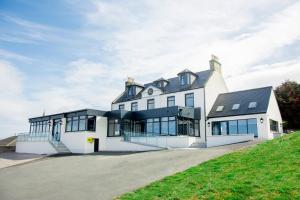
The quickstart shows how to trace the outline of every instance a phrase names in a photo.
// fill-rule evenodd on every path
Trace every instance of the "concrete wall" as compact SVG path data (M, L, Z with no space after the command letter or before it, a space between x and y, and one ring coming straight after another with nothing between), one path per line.
M212 136L212 122L217 121L226 121L230 120L249 119L257 119L257 123L258 137L260 139L273 139L271 138L270 137L269 130L269 126L268 119L266 114L255 114L253 115L232 116L228 117L213 118L209 119L206 124L207 128L207 136ZM261 117L263 119L263 123L260 122ZM210 125L208 127L208 123L209 121Z
M274 137L274 134L281 133L283 132L282 121L282 119L278 104L273 90L271 93L268 109L267 114L268 119L267 120L268 125L270 128L270 124L269 120L271 119L278 122L279 127L278 132L271 131L269 127L269 137L272 138Z
M21 142L17 141L16 146L16 152L19 153L25 153L42 154L55 154L57 153L55 149L53 147L48 141L42 142L31 142L29 141L25 142Z
M131 140L133 142L137 142L137 143L153 145L165 148L171 147L172 148L187 148L191 146L194 143L201 140L197 137L183 136L159 136L157 137L132 137Z
M207 147L221 146L222 145L232 144L236 143L249 141L254 140L254 135L252 134L249 134L245 135L229 135L225 136L221 135L215 136L211 136L207 137Z
M222 74L220 72L216 71L215 70L207 82L205 86L205 101L206 105L205 106L206 112L206 116L208 115L215 101L219 94L228 92L228 89Z
M125 142L122 137L108 137L106 140L106 145L104 149L101 150L108 151L143 151L156 150L160 149L160 148L148 146L143 145L139 144L137 144L129 142Z

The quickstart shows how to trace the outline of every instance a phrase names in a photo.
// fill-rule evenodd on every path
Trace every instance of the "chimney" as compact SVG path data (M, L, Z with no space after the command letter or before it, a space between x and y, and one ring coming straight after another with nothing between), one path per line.
M211 60L209 61L210 65L210 69L214 71L219 71L217 72L222 73L221 68L221 63L219 61L218 57L214 55L211 55Z
M133 84L134 83L134 79L130 77L128 77L126 83L125 81L125 85L126 87Z

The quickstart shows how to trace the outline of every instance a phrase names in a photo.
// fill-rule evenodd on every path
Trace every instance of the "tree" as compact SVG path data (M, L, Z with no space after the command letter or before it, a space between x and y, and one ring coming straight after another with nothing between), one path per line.
M283 120L287 122L285 128L294 129L299 129L300 127L300 85L296 82L287 80L275 89L275 92L276 96L279 106Z

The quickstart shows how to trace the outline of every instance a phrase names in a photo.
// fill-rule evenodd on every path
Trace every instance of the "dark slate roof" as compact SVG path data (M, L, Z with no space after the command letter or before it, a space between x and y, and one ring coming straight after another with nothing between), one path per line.
M213 72L212 70L207 70L195 73L194 73L196 76L196 78L194 82L190 85L180 85L179 77L175 77L173 78L167 79L168 83L164 88L161 88L164 94L173 93L182 91L191 90L199 88L203 88ZM152 86L156 87L154 82L152 82L144 85L144 90L143 90L135 96L132 97L128 97L125 91L112 103L118 103L135 100L141 98L141 94L147 87Z
M270 87L258 88L248 90L232 92L228 93L220 94L217 98L208 116L208 118L224 117L229 116L247 115L251 114L266 113L268 108L269 101L272 90L272 89L271 85ZM256 108L248 108L250 102L257 102L257 104ZM240 108L236 110L232 110L233 103L234 104L240 104ZM218 106L224 106L223 111L217 112L216 110Z

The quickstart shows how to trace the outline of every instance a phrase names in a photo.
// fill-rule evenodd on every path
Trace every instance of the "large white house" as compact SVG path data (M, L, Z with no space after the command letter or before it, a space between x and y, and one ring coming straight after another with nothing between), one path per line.
M124 92L111 103L111 111L104 111L88 109L37 117L29 119L30 125L29 133L18 135L16 151L28 153L49 154L68 152L77 153L88 153L100 151L144 151L165 148L209 147L247 141L257 138L262 139L271 139L282 131L282 119L272 87L266 87L234 92L229 92L223 77L221 66L216 56L212 56L210 62L210 69L199 72L193 72L186 69L179 73L176 77L167 79L161 78L146 84L137 84L131 77L126 81Z

